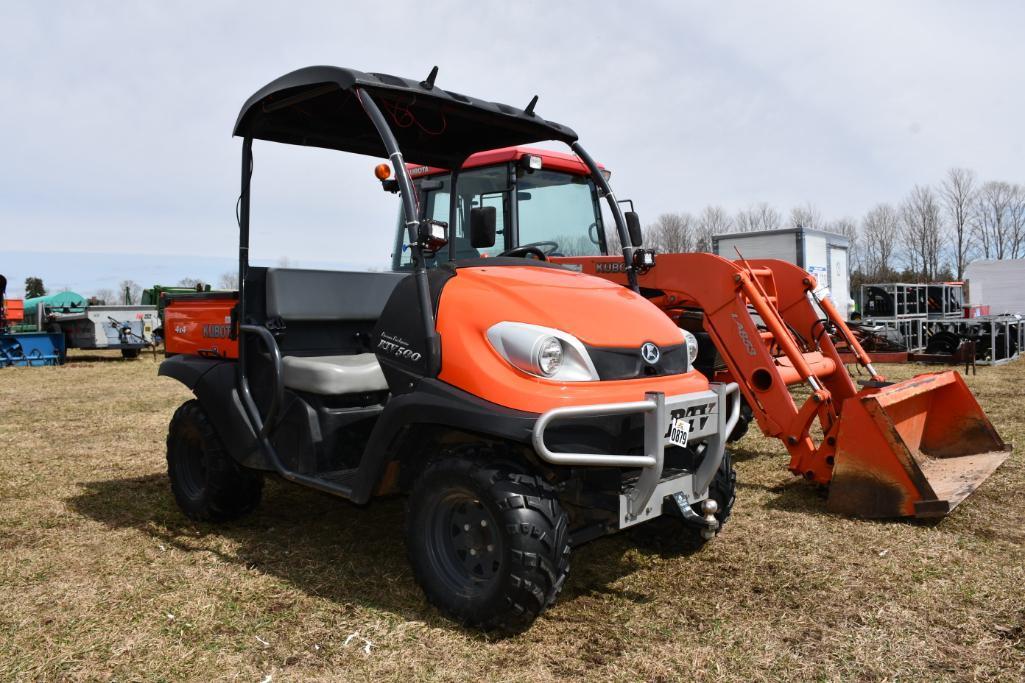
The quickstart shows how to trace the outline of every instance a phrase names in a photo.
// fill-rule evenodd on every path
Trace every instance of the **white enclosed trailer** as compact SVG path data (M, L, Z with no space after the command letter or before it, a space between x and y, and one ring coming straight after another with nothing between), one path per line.
M990 313L995 315L1025 313L1025 259L1009 259L1005 260L984 260L974 261L967 266L964 277L968 282L970 304L974 306L980 305L989 306Z
M819 285L818 296L828 296L841 315L849 316L853 309L850 291L850 280L848 256L849 248L849 239L839 234L805 228L785 229L713 235L713 252L725 258L733 260L739 259L738 252L746 259L774 258L793 263L814 275Z

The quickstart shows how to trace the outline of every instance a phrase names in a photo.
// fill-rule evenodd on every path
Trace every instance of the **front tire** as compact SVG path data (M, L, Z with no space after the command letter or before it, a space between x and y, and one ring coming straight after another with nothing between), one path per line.
M180 509L191 519L198 521L221 522L233 519L252 511L259 503L262 493L263 479L260 473L240 467L227 452L198 401L190 400L179 407L172 418L167 439L167 453L168 473L173 494Z
M451 452L427 467L412 489L407 510L406 542L413 574L430 602L448 616L466 625L490 631L513 633L525 630L555 600L569 571L569 521L552 487L539 477L497 460L497 455L491 448L476 446Z

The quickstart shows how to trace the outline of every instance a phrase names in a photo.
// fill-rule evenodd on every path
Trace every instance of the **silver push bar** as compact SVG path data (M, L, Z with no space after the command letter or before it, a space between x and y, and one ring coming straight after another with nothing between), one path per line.
M689 439L707 441L705 457L688 479L691 495L705 492L722 460L727 437L732 431L740 416L740 393L737 383L713 384L709 391L668 397L659 392L647 392L643 401L560 407L544 412L537 420L532 430L532 441L536 454L545 461L554 465L641 468L641 473L627 500L627 518L633 520L645 512L651 513L649 502L662 478L665 444L671 416L680 412L690 423ZM607 417L628 414L644 414L644 454L616 454L553 452L545 443L545 431L555 422L572 418Z

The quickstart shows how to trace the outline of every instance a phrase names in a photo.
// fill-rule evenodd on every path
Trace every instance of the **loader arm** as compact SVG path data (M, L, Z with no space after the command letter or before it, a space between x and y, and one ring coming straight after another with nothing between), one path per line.
M704 326L726 367L716 371L715 380L737 382L763 434L780 439L790 454L789 471L813 482L830 485L830 510L868 517L941 516L950 511L1003 462L1009 452L957 372L925 375L897 384L886 383L829 299L816 297L817 279L796 265L773 259L730 260L708 253L658 254L656 265L637 277L641 292L678 323L685 312L701 311ZM620 256L558 258L554 261L577 265L584 272L627 285ZM833 339L840 340L869 377L865 387L859 390L843 363ZM799 405L790 387L805 384L808 394ZM952 414L963 416L958 430L942 424Z

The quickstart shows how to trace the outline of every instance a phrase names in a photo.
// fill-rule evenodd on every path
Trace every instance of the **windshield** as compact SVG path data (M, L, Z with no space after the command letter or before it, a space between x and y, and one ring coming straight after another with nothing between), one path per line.
M449 223L450 240L454 243L454 259L495 256L516 246L536 244L549 256L580 256L601 255L603 248L604 232L596 187L588 177L553 170L527 171L516 165L503 165L472 169L461 172L458 178L458 200L456 221L449 221L450 193L450 175L431 176L430 181L440 181L442 187L421 192L426 217ZM496 245L490 248L475 250L463 228L470 207L491 206L496 208ZM393 261L394 269L411 269L411 263L403 218L400 211ZM450 259L447 246L433 259L428 260L428 267ZM511 206L510 195L515 184L517 201L515 207Z

